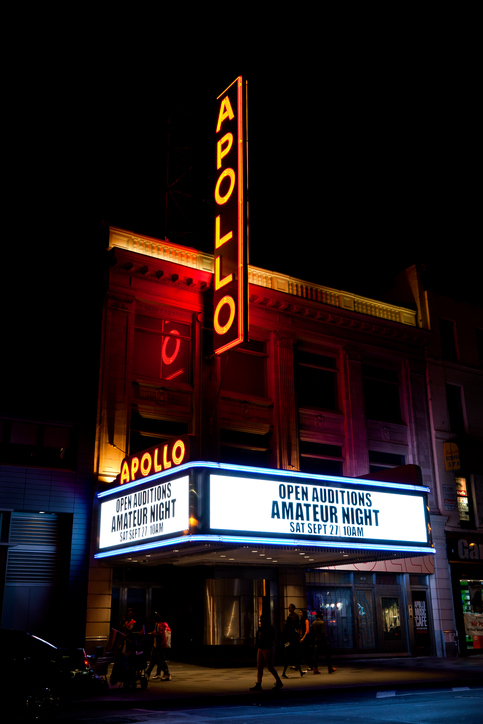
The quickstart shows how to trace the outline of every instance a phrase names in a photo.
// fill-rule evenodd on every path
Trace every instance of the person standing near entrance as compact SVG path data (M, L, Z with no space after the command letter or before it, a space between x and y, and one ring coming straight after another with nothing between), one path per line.
M166 650L168 646L167 641L167 633L170 629L166 623L162 621L161 617L156 611L155 616L155 626L153 630L149 635L154 635L154 640L151 655L150 664L145 674L149 678L155 665L156 667L156 674L152 679L159 679L161 670L163 671L162 681L170 681L172 679L166 659Z
M260 691L263 674L263 670L265 666L275 679L275 685L272 689L277 690L282 688L283 684L274 666L275 646L275 628L271 625L268 613L262 613L260 620L260 626L257 632L257 644L258 648L257 655L257 680L255 686L250 689L252 691Z
M312 624L311 629L313 644L313 673L318 674L322 673L318 669L318 661L320 653L325 653L328 667L328 673L334 673L337 669L331 665L331 656L330 645L326 634L324 621L322 619L320 611L316 613L316 618Z

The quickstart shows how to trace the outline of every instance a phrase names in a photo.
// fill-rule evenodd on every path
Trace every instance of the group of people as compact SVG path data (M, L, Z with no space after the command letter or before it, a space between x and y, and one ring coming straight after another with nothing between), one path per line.
M153 643L150 655L149 667L146 670L146 677L149 679L154 668L156 667L156 673L153 679L159 679L163 681L170 681L172 679L166 659L166 652L169 646L168 636L170 633L170 629L167 623L163 621L159 613L155 612L155 618L154 629L146 635L153 636ZM136 626L132 608L128 608L127 615L122 621L122 631L126 638L126 654L129 655L129 648L130 644L135 645L136 642L132 634ZM161 677L161 670L163 674Z
M316 612L316 617L311 626L305 612L301 609L297 612L294 604L290 604L288 614L283 633L284 655L284 666L282 678L289 678L286 673L289 666L299 672L301 677L310 669L315 674L320 674L318 667L319 656L325 655L329 674L334 673L337 669L332 666L329 642L325 630L325 625L320 612ZM261 690L262 677L265 666L275 679L275 690L283 688L283 683L274 665L275 649L275 630L267 613L262 613L257 634L257 680L255 686L250 688L253 692ZM301 665L304 661L308 666L307 670L302 670Z

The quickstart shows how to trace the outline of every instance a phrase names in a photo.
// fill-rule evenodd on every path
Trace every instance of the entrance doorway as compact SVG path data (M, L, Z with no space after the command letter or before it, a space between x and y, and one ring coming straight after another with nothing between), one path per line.
M402 652L406 650L402 613L400 605L400 597L399 592L385 592L385 595L379 595L376 588L377 612L377 616L379 632L379 647L382 652L389 653L393 653Z
M356 611L356 629L358 648L364 651L371 650L375 650L376 646L376 637L375 614L374 595L372 590L364 589L356 589L355 593Z

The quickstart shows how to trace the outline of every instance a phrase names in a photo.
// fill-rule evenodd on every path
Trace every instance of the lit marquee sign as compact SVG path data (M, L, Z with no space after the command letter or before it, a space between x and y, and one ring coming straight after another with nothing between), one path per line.
M117 494L100 503L99 550L135 544L146 544L155 539L188 531L189 527L189 477L185 475L173 480L155 480L141 486L130 487Z
M215 199L214 302L214 352L220 354L247 340L248 326L247 273L248 218L246 194L247 182L247 128L246 83L239 77L217 98L216 135L216 171L217 177L214 194Z
M388 552L414 556L435 553L431 539L427 498L429 489L418 485L320 475L308 476L300 472L250 467L204 461L181 462L180 439L167 448L157 448L163 460L173 465L142 478L149 465L152 471L156 458L155 447L137 456L141 472L132 468L132 459L126 459L130 480L98 493L99 507L99 540L97 558L155 550L159 553L176 548L189 553L193 546L260 543L286 547L305 547L336 550L342 549L387 556Z
M328 486L311 481L310 485L299 479L288 482L275 480L212 474L210 478L210 529L262 534L266 536L296 536L306 539L355 540L377 542L428 544L429 534L426 516L426 503L424 495L390 492L340 484Z

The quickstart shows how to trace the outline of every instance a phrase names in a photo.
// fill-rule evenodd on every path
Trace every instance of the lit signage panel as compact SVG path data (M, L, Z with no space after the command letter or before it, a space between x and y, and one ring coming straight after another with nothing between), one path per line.
M218 97L216 119L216 181L214 194L215 202L214 279L214 310L213 317L215 354L220 354L246 341L248 328L247 271L248 221L246 189L247 185L247 123L246 84L240 76Z
M130 487L120 493L115 494L107 500L100 502L99 550L132 544L142 544L161 537L172 535L189 530L189 477L186 475L179 478L166 481L162 479L152 481L148 484Z
M389 492L353 486L306 484L302 481L284 482L274 480L211 474L210 479L210 529L263 534L267 536L295 536L308 540L354 540L379 542L428 544L429 540L426 516L426 503L424 494L407 494L399 492Z

